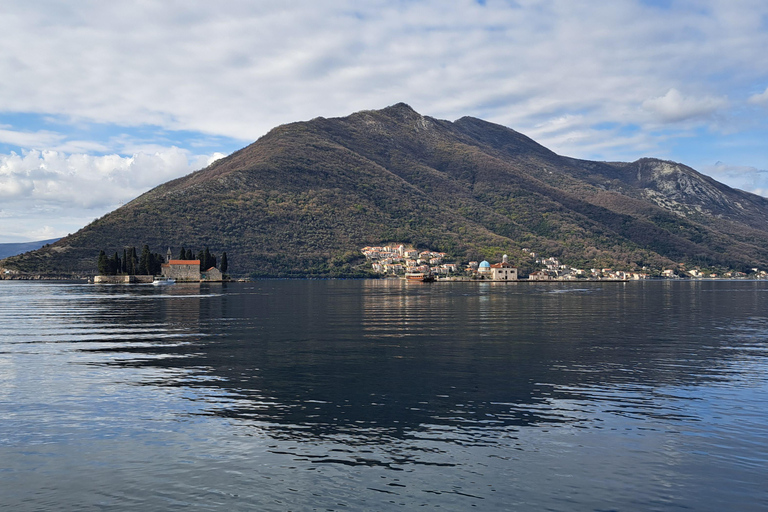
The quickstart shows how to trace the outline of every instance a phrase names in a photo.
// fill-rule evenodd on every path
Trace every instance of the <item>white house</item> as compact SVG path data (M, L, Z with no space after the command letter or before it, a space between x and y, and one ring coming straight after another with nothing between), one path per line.
M507 255L504 255L501 263L490 265L490 271L491 279L495 281L499 281L518 280L518 273L517 268L512 266L508 261Z

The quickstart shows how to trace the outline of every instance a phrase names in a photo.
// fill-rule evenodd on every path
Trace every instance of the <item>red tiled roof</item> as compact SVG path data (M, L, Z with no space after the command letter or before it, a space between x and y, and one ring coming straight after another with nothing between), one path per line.
M177 260L171 259L169 262L170 265L200 265L200 260Z

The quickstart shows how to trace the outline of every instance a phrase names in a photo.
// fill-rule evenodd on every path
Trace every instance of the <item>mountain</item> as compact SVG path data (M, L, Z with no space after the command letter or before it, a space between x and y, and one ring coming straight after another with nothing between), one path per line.
M58 238L31 242L9 243L0 243L0 259L1 259L17 255L43 247L44 245L53 243L59 240Z
M768 199L727 187L682 164L647 158L630 163L588 161L560 156L514 130L467 116L453 122L422 116L403 103L380 110L359 112L343 118L318 118L277 127L252 144L202 170L163 184L51 246L0 262L4 266L28 272L94 272L100 248L110 254L125 247L146 245L163 255L168 247L208 248L216 254L227 250L232 275L339 275L351 272L360 261L360 247L401 241L451 254L460 259L499 259L503 253L525 269L530 263L523 247L581 267L669 267L678 263L739 269L768 266Z

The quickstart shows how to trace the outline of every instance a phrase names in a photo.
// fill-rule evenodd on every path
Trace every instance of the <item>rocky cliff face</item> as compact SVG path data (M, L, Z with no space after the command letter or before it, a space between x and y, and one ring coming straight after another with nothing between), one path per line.
M632 168L637 170L636 186L642 189L645 197L658 205L687 217L699 218L703 215L719 218L728 218L748 223L755 219L753 227L764 230L768 228L765 222L765 198L732 189L681 164L653 159L645 159L631 164Z
M232 274L285 275L338 275L352 272L358 262L359 247L401 241L463 257L499 259L505 252L518 266L527 264L524 247L559 258L574 265L631 268L645 265L664 266L682 262L738 268L768 265L768 199L732 189L680 164L647 158L631 163L590 162L560 156L514 130L469 117L452 122L422 116L406 105L400 104L378 111L366 111L335 119L319 119L277 127L258 141L203 170L158 187L52 246L5 261L6 266L34 272L90 271L100 248L110 252L147 243L154 252L168 248L209 246L213 252L228 251Z

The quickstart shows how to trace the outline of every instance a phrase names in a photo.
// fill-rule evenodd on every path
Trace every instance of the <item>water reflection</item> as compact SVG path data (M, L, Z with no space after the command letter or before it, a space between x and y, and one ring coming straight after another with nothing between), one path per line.
M426 285L383 281L264 281L241 285L173 287L159 296L156 292L128 293L125 301L142 303L138 320L151 330L162 324L159 340L171 332L194 333L181 344L123 345L98 349L136 354L108 364L178 370L148 384L197 389L202 402L199 413L229 418L267 430L273 437L302 439L346 436L350 445L380 444L382 440L431 439L454 443L505 443L520 427L568 425L596 428L595 418L604 414L671 421L696 419L690 396L675 396L667 391L734 378L747 340L753 347L766 341L766 318L760 317L763 283L735 283L727 289L709 293L722 283L586 283L582 285L466 283ZM137 313L124 311L121 297L107 293L90 312L96 324L136 330ZM749 360L766 354L752 350Z
M768 331L764 300L768 283L435 284L431 286L382 281L263 281L245 284L145 287L28 284L15 289L0 282L0 496L12 510L224 508L228 510L401 510L425 506L445 509L650 510L765 510L766 429L768 388L764 371Z

